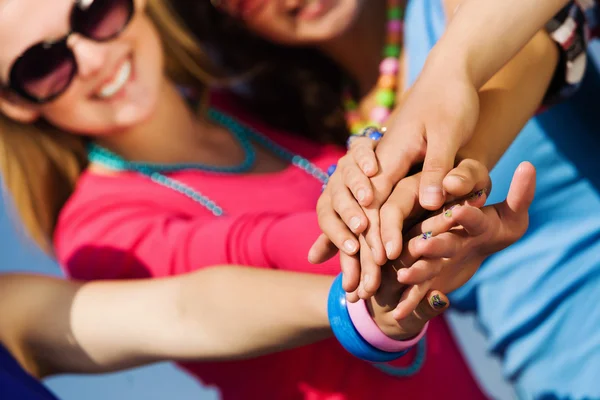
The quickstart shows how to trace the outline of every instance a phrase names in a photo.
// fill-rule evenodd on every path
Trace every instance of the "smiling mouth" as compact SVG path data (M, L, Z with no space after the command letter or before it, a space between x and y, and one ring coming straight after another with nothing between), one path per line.
M93 96L98 99L106 100L112 98L120 92L130 80L132 73L132 59L129 55L120 65L113 76L100 87Z
M307 20L312 19L321 15L327 8L328 0L305 0L299 2L287 11L292 15L292 16Z
M265 4L267 0L238 0L234 6L235 10L234 10L236 14L243 18L247 18L261 9Z

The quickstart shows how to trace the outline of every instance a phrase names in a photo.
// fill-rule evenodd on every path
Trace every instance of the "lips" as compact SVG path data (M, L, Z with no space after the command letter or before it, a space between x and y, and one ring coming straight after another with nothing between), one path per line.
M132 69L131 60L127 59L121 66L113 79L102 87L98 93L97 96L101 98L106 99L110 98L114 96L125 86L129 79L131 75Z
M224 4L229 11L242 18L246 18L252 15L262 8L266 3L267 0L226 0Z
M321 16L327 12L330 8L333 2L329 0L306 0L302 8L298 14L299 19L309 20L317 18Z
M112 97L108 95L115 89L110 86L118 86L122 87L125 83L131 79L132 71L132 65L133 59L131 53L119 58L110 69L111 73L103 78L95 87L91 94L92 97L97 98Z

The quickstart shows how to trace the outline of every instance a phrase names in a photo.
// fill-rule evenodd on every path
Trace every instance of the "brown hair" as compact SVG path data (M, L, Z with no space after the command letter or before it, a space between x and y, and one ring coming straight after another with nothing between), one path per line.
M87 164L87 160L83 138L63 132L44 122L33 124L20 124L0 114L0 169L3 174L4 184L11 194L18 213L23 222L28 233L45 251L51 252L51 239L60 211L71 194L81 173ZM217 76L206 55L201 49L193 35L187 31L165 0L148 0L147 12L157 27L165 48L167 74L176 82L202 89L207 82Z
M210 1L172 0L173 5L190 31L194 33L220 69L231 76L238 76L252 71L251 77L230 88L245 101L245 106L261 116L264 121L284 130L297 133L318 141L343 144L349 134L346 126L342 101L342 91L346 75L338 65L314 48L281 46L254 35L238 20L229 16L213 7Z

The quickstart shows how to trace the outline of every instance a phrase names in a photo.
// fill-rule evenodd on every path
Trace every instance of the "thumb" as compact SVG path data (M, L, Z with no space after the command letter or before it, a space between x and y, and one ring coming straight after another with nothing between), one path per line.
M419 197L421 206L428 210L436 210L442 207L445 200L445 196L443 190L443 181L445 177L454 167L455 158L458 150L458 144L448 141L436 141L428 144L422 171L422 175L420 185L420 192Z
M535 192L536 171L533 165L528 162L522 162L515 172L512 180L506 200L498 207L498 211L502 219L513 219L520 216L528 210L534 198Z
M336 255L338 251L338 249L325 234L321 234L313 244L309 250L308 255L308 261L312 264L319 264L324 262L330 259Z

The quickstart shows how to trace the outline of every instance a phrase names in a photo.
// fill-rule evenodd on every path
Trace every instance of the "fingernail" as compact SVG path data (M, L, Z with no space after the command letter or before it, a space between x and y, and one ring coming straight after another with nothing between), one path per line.
M356 230L360 227L361 221L359 217L352 217L349 222L350 227L352 230Z
M439 204L442 200L442 191L440 187L434 186L428 186L424 188L422 203L429 205L435 205Z
M430 231L428 232L422 233L421 237L425 240L431 238L432 236L432 232Z
M394 247L392 242L387 242L385 245L385 247L388 258L390 258L393 251Z
M487 191L485 188L471 194L470 199L479 198L483 196L486 192Z
M445 181L449 179L457 180L460 183L465 182L465 178L459 175L457 175L451 174L453 175L448 175L445 179Z
M344 247L347 251L352 252L356 251L357 250L357 246L355 242L352 240L346 240L344 243Z
M450 218L448 217L452 217L452 210L456 208L459 205L453 205L444 212L444 216Z
M372 164L368 163L365 163L362 168L364 173L368 174L369 173L371 172L373 167Z
M397 275L397 279L400 280L404 280L406 277L408 273L408 270L404 268L405 269L402 269L398 270Z
M366 191L363 189L359 189L357 193L357 198L359 201L363 201L365 199L366 195Z
M430 299L430 303L432 306L434 308L438 310L443 309L447 304L447 302L446 302L441 299L439 294L434 294Z

